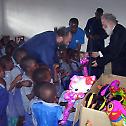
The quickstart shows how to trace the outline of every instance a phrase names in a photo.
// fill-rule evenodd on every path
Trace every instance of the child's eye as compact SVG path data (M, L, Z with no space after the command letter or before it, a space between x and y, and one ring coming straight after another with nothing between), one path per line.
M78 89L75 89L75 91L78 91Z
M87 92L91 90L87 89Z

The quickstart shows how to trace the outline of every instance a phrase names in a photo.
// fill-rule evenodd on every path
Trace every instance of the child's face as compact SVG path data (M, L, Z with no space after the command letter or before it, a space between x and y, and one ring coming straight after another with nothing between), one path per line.
M74 52L74 60L79 60L80 59L79 55L80 54L76 52L75 54Z
M28 55L27 54L27 53L24 52L22 53L16 57L16 60L19 65L22 59L23 58Z
M5 74L5 73L2 67L0 67L0 78L4 78Z
M65 51L64 49L61 56L61 59L66 60L68 58L67 53L66 49Z
M39 68L39 65L35 62L33 62L29 68L30 68L30 72L31 70L32 72L38 68Z
M11 58L10 61L9 60L6 64L6 70L10 71L11 70L14 68L14 64Z

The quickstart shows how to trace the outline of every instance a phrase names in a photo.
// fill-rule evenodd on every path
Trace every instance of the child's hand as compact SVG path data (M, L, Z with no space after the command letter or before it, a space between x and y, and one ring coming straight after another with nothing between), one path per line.
M31 87L32 86L32 82L30 80L26 80L24 81L18 82L16 85L17 88L21 88L22 86L27 87Z
M21 82L22 84L22 86L27 87L31 87L32 86L32 82L30 80L26 80Z
M22 75L21 74L19 75L15 78L16 83L17 82L19 81L22 80Z
M21 82L17 82L19 83L16 83L16 88L21 88L22 87L22 83Z
M19 75L14 79L10 85L9 89L8 90L8 91L12 91L12 89L14 89L17 85L20 80L22 80L22 75L21 74Z
M66 106L68 102L60 102L59 105L62 106Z
M70 111L70 113L77 111L76 110L76 108L72 107Z

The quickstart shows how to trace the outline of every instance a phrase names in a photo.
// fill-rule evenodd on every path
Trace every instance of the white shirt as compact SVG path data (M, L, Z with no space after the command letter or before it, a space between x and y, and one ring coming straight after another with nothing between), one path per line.
M5 75L4 79L6 83L6 87L8 91L9 90L11 82L13 81L12 78L12 76L11 71L5 71Z
M30 112L29 109L30 101L27 96L27 95L31 94L32 88L33 90L33 85L30 87L25 87L23 86L20 91L21 91L22 98L23 104L25 111L29 113ZM33 84L33 81L24 73L22 77L22 80L19 82L26 80L30 80Z

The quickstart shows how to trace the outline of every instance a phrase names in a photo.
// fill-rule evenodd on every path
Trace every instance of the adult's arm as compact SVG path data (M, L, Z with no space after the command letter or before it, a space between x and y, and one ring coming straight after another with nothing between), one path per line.
M103 66L117 58L119 58L119 56L123 51L125 47L126 43L126 29L125 31L119 30L120 31L115 31L117 32L113 34L110 39L110 43L107 47L102 50L103 57L102 57L98 59L97 58L97 63L99 66Z

